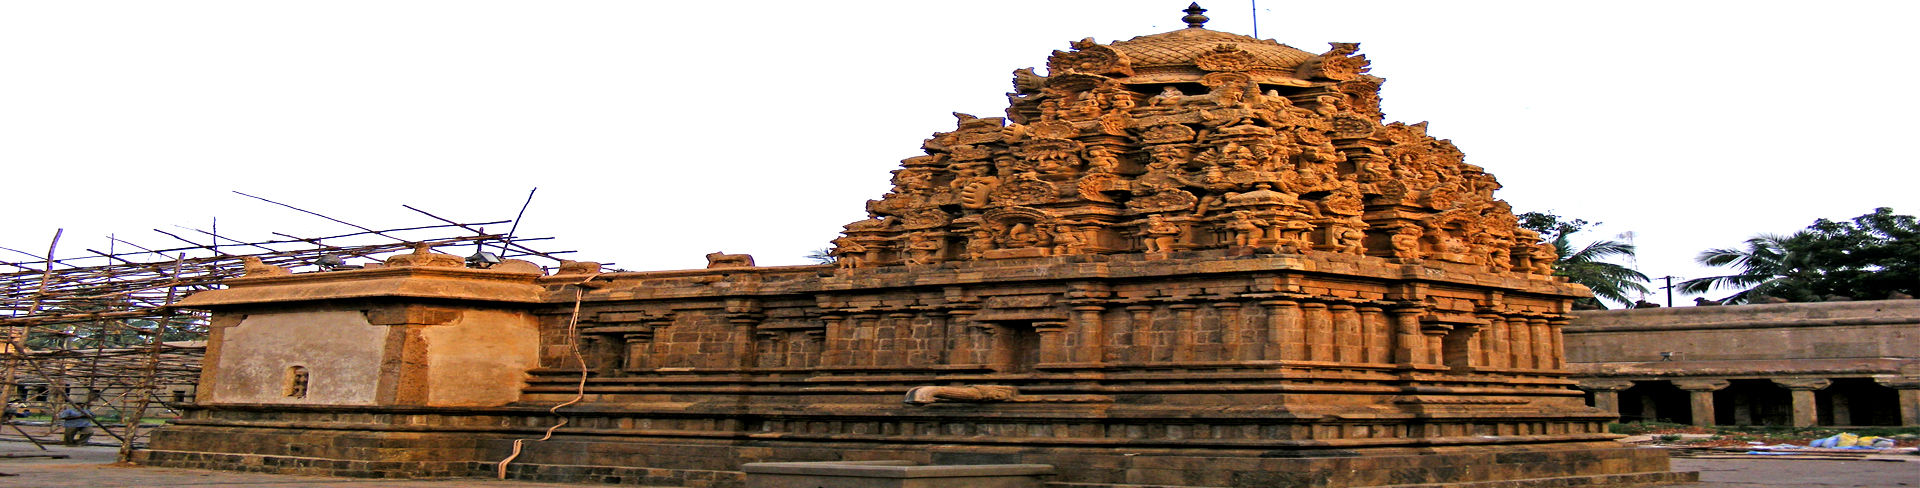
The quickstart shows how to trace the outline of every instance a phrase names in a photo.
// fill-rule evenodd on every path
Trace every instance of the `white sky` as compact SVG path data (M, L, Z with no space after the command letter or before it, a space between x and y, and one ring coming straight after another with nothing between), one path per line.
M312 237L350 232L351 228L230 193L244 191L373 228L432 224L403 203L463 221L510 220L530 188L540 187L519 235L557 237L536 246L635 270L698 268L707 252L752 253L760 264L801 264L888 188L888 174L932 132L953 129L951 111L1000 116L1013 68L1043 66L1047 54L1085 36L1104 42L1178 29L1186 0L902 2L94 1L0 1L0 173L8 198L0 246L42 252L55 228L66 228L60 258L105 246L108 233L151 247L178 244L148 229L219 225L222 234L246 241L269 240L271 231ZM1882 205L1915 214L1916 152L1909 151L1920 106L1916 2L1399 2L1267 2L1260 13L1260 34L1317 54L1331 41L1358 42L1383 78L1387 120L1432 121L1431 134L1452 140L1506 185L1498 195L1522 211L1545 210L1607 224L1576 242L1634 232L1639 268L1650 276L1721 274L1690 262L1703 248L1735 246L1757 232L1791 232L1819 218L1847 219ZM1203 2L1216 30L1250 34L1249 2Z

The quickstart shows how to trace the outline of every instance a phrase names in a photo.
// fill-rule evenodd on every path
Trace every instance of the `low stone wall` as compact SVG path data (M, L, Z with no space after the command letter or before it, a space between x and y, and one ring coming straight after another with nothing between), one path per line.
M1573 312L1574 322L1564 328L1567 361L1572 365L1605 363L1662 361L1660 352L1671 352L1673 361L1841 359L1858 358L1920 358L1920 300L1867 301L1666 308Z
M1573 378L1592 394L1595 406L1622 414L1625 420L1669 420L1704 425L1920 425L1920 300L1866 301L1667 308L1574 312L1575 321L1564 328L1566 355Z

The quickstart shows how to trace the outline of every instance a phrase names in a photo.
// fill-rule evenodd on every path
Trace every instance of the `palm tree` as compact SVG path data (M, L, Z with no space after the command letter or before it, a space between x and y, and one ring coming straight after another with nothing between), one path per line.
M1703 294L1716 289L1736 289L1740 291L1720 301L1729 304L1752 303L1760 296L1773 296L1795 301L1812 301L1816 296L1810 285L1818 278L1818 271L1809 263L1810 253L1796 251L1816 236L1805 230L1790 235L1760 234L1746 240L1744 249L1716 248L1701 252L1694 260L1702 265L1731 267L1737 270L1737 274L1692 279L1681 283L1678 289L1688 293Z
M1538 232L1560 253L1554 265L1554 275L1566 277L1568 281L1586 286L1599 298L1625 305L1632 303L1629 292L1645 295L1650 290L1643 284L1650 281L1649 277L1630 267L1604 261L1616 257L1633 258L1636 250L1634 244L1606 239L1594 241L1574 252L1570 236L1588 227L1597 226L1602 223L1564 217L1548 212L1527 212L1518 215L1520 227ZM1595 298L1578 299L1575 304L1596 308L1605 308L1604 304Z
M1569 282L1585 285L1592 290L1596 297L1623 304L1631 303L1628 292L1647 294L1649 290L1643 283L1649 282L1650 278L1638 271L1622 265L1603 261L1613 257L1634 257L1635 246L1628 243L1606 239L1593 241L1577 251L1567 252L1573 245L1569 238L1571 232L1555 232L1550 243L1562 253L1555 264L1555 275L1567 277Z

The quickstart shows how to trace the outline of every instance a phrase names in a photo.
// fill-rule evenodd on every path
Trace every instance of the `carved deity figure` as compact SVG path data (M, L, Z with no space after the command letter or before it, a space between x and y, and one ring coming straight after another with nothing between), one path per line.
M1036 226L1027 222L1017 222L1009 226L998 243L1003 248L1013 249L1033 247L1041 243L1046 236L1044 232Z
M1163 88L1161 93L1148 99L1148 103L1149 107L1170 109L1178 109L1183 102L1184 94L1176 87L1170 85Z
M860 267L868 249L848 236L842 236L831 241L835 247L829 254L835 257L835 261L841 269L850 269Z
M933 185L931 174L923 171L899 171L896 176L896 184L900 193L909 194L924 194L931 193Z
M1558 260L1558 251L1556 247L1550 243L1542 242L1535 245L1530 249L1531 253L1531 265L1530 270L1533 274L1544 275L1553 275L1553 264Z
M1057 224L1049 227L1053 245L1052 254L1057 255L1064 255L1079 254L1086 240L1077 232L1068 225Z
M943 239L929 239L923 234L909 234L907 246L909 257L909 264L937 264L940 260L939 255L946 245Z
M1137 106L1137 102L1133 99L1133 95L1129 92L1124 92L1108 97L1108 99L1112 111L1123 114L1129 112Z
M1235 246L1246 247L1254 245L1263 234L1263 226L1267 224L1264 220L1254 219L1249 211L1242 210L1232 212L1232 218L1227 225L1228 229L1234 231Z
M1470 247L1466 241L1449 233L1440 233L1438 237L1439 256L1441 260L1465 264L1475 264L1475 255L1470 252Z
M991 402L1008 401L1020 395L1016 387L997 385L968 385L966 386L923 386L910 389L905 396L904 403L915 405L921 405L939 402Z
M1423 233L1418 226L1407 225L1399 228L1397 232L1391 238L1391 244L1393 248L1393 255L1398 258L1407 259L1419 259L1423 257L1419 243Z
M1297 253L1304 254L1312 250L1314 246L1307 237L1314 228L1313 224L1300 220L1273 220L1270 229L1276 243Z
M1072 115L1074 119L1083 120L1097 118L1102 112L1101 104L1099 98L1095 93L1090 91L1079 93L1074 102Z
M970 258L976 260L981 259L985 252L996 248L993 236L990 231L983 229L977 229L972 232L966 246L966 250Z
M1113 173L1118 166L1119 161L1112 150L1103 146L1094 146L1087 149L1087 174L1104 174Z
M1148 253L1168 253L1173 251L1173 246L1181 232L1180 226L1167 220L1159 214L1150 214L1147 218L1147 223L1142 232Z
M1170 146L1152 146L1150 150L1151 160L1147 165L1146 172L1135 179L1136 183L1145 187L1155 189L1165 189L1177 187L1185 182L1180 170L1180 166L1185 163L1185 153L1181 149Z
M1494 272L1504 273L1509 272L1514 268L1509 250L1511 246L1509 241L1489 234L1481 234L1487 237L1486 254L1489 265Z
M1363 242L1365 235L1364 231L1349 225L1338 225L1329 229L1328 235L1330 243L1336 252L1351 254L1365 254Z

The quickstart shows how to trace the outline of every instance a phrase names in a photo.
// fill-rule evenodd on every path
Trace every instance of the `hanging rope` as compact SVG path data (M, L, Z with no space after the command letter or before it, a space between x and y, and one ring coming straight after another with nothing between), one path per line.
M586 287L584 281L576 286L576 298L568 325L568 330L572 343L573 356L580 368L580 374L575 397L563 403L555 405L548 410L551 415L559 417L560 421L546 430L544 436L538 439L517 439L513 441L511 454L497 465L497 477L506 480L508 465L522 453L524 443L528 441L543 442L551 439L555 431L567 425L570 421L567 417L557 413L559 409L579 402L584 399L584 392L588 377L588 372L580 346L581 339L577 331L577 325ZM589 277L586 281L591 281L597 274Z

